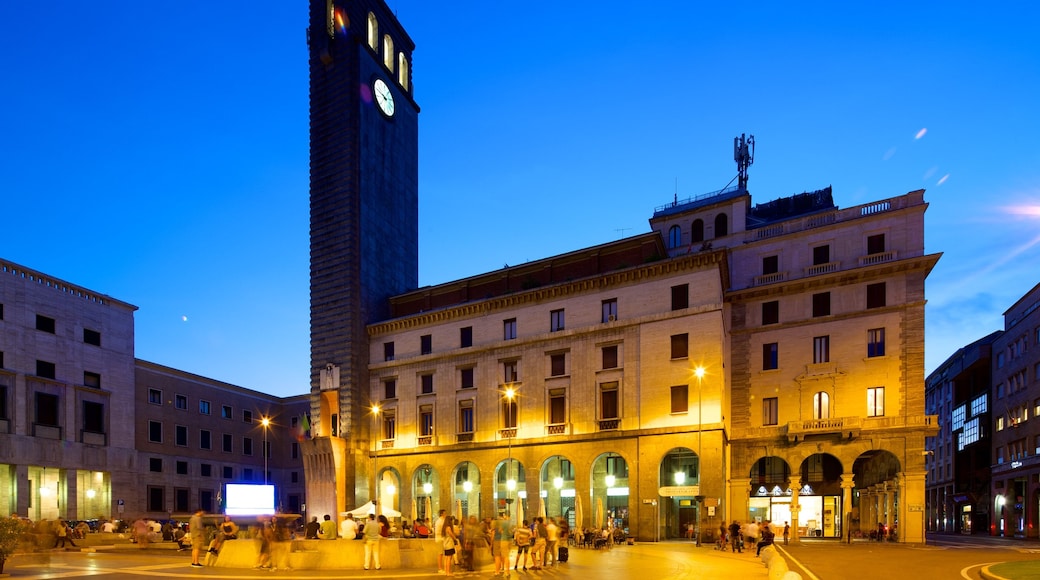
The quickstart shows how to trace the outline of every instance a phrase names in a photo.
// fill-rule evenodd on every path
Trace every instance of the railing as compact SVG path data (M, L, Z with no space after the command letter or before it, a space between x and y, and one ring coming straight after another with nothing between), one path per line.
M107 446L107 434L80 430L80 439L82 443L90 445L103 446Z
M417 442L418 446L428 446L433 445L433 436L419 436Z
M512 427L514 428L509 428L499 429L498 433L500 439L504 439L515 438L517 435L517 427Z
M894 261L898 255L894 250L892 251L871 254L859 258L859 266L865 266L887 262Z
M620 425L620 419L613 419L609 420L600 420L598 423L600 431L611 430L617 430Z
M546 431L547 435L560 435L567 434L567 424L552 424L546 426Z
M62 428L58 426L43 425L35 423L33 423L32 428L33 436L41 438L60 440L62 439Z
M380 441L380 449L394 449L394 439L385 439Z
M469 443L474 441L474 433L458 433L456 438L457 443Z
M858 435L862 427L862 417L841 417L790 422L787 426L787 436L790 441L796 441L810 435L840 434L843 438L847 434L850 438Z
M757 286L769 284L786 280L787 272L777 272L775 273L762 275L754 277L754 285Z
M829 263L815 265L806 267L804 270L806 276L814 276L827 273L836 272L839 268L841 262L827 262Z
M826 212L788 220L775 224L753 229L746 232L745 241L750 242L789 233L793 233L864 217L880 213L902 209L915 205L920 204L923 194L916 192L910 194L845 209Z

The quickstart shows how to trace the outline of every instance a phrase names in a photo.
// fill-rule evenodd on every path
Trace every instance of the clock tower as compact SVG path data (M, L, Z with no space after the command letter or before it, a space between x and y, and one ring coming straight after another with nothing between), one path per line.
M302 444L307 485L306 506L309 515L337 514L374 498L374 462L369 460L376 423L369 415L368 378L369 347L366 324L388 318L388 298L418 287L418 105L414 102L411 75L413 42L384 2L377 0L311 0L308 33L310 92L310 206L311 440Z

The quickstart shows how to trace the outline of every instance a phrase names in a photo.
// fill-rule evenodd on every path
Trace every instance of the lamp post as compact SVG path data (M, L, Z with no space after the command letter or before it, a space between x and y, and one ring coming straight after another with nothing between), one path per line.
M516 396L516 390L511 386L506 388L505 395L507 401L506 414L506 429L508 453L507 466L507 478L506 485L507 489L506 498L507 510L511 510L511 493L516 487L517 483L512 477L512 472L511 443L516 427L514 409L514 400ZM512 512L509 517L512 517Z
M268 432L271 421L270 418L265 416L261 418L261 423L263 430L263 445L264 467L264 484L268 485L268 463L269 459L268 436Z
M698 548L701 544L703 500L702 480L703 468L702 445L703 418L702 395L702 380L706 370L702 366L695 367L694 373L698 381L698 447L697 451L698 459L698 495L700 499L697 511L696 542Z
M372 437L373 443L373 487L374 485L373 497L374 501L378 503L379 495L379 484L376 471L377 469L378 443L378 439L379 431L378 427L379 415L381 410L378 404L371 406L371 411L373 419Z

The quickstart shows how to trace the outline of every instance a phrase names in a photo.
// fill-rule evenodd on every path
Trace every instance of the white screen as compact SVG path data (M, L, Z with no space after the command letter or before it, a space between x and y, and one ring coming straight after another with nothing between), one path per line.
M225 514L230 515L275 515L275 491L273 485L226 484L226 503Z

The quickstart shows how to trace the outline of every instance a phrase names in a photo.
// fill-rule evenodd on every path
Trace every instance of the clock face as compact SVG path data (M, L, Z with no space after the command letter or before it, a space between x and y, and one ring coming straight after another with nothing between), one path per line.
M376 79L373 84L373 90L376 103L383 114L389 117L394 114L395 106L393 96L389 87L382 79Z

